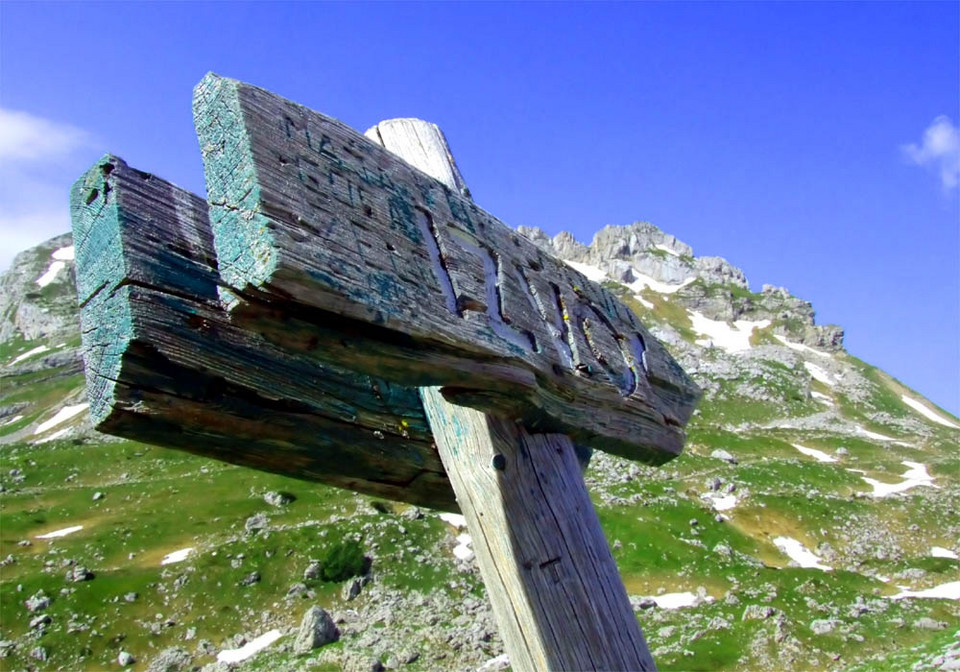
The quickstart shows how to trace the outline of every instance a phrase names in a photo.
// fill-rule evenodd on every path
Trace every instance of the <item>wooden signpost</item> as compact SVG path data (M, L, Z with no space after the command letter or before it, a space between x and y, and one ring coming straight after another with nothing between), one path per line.
M434 508L458 510L416 390L284 351L232 323L220 304L216 258L204 200L153 175L133 169L109 154L96 163L72 188L71 201L84 358L91 418L99 431L159 445L181 449L237 464Z
M194 113L203 159L221 280L239 296L230 317L283 347L411 386L440 385L450 401L519 419L532 431L562 432L588 446L655 464L674 458L682 449L685 425L697 399L697 388L631 311L607 291L549 255L443 183L414 168L346 125L259 88L210 74L195 89ZM315 324L314 329L293 330L285 322L290 315Z
M92 411L102 430L379 495L463 512L514 670L655 670L583 481L574 442L658 465L679 454L699 391L656 339L613 295L542 251L474 204L439 128L414 119L383 122L363 136L341 123L261 89L210 74L195 89L194 110L207 179L209 220L200 199L108 156L77 182L72 195L85 355Z

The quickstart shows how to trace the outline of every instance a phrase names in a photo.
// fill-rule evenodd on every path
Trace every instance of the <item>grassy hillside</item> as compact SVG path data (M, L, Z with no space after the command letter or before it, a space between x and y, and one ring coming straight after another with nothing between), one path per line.
M432 512L96 434L85 425L83 379L74 356L77 337L58 333L30 340L17 336L0 345L0 670L118 670L121 651L134 658L127 670L216 669L217 655L276 630L280 639L238 665L246 670L446 670L477 669L503 652L474 561L455 557L465 531ZM704 398L688 429L688 447L681 457L658 470L597 453L585 477L645 635L661 670L937 670L960 655L960 481L959 422L882 372L840 351L819 350L796 342L774 322L740 325L706 320L680 296L622 288L623 295L705 389ZM326 608L338 623L340 641L301 655L292 649L300 618L311 605ZM354 550L366 559L354 568L346 559Z

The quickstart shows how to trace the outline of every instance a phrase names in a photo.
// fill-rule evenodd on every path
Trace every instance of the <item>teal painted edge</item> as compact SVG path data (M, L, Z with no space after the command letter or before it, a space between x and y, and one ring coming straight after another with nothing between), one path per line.
M119 166L127 166L121 159L107 153L74 183L69 196L76 257L76 274L81 325L81 340L90 416L96 427L110 416L115 404L115 381L119 379L124 354L134 337L133 321L129 303L124 296L126 288L116 289L127 275L121 240L121 216L116 194L110 187L110 174Z
M248 285L259 287L271 280L279 262L273 235L267 226L268 220L260 210L261 192L240 101L242 83L209 72L194 89L193 102L194 121L203 158L211 225L221 278L226 284L242 291Z
M117 198L110 185L109 175L119 166L126 167L122 159L106 153L74 183L70 192L70 209L76 258L78 303L82 306L98 292L125 275L126 270L123 255Z

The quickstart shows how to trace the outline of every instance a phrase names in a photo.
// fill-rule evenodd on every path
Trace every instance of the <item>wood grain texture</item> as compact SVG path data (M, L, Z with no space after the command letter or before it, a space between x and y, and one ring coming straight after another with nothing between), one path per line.
M564 434L529 435L521 425L448 402L437 388L421 388L421 396L445 466L472 535L480 566L514 670L568 670L655 669L576 464L578 447ZM405 119L380 123L378 127L400 126L405 132L377 135L375 139L401 158L413 161L450 188L460 188L462 178L440 128L418 119Z
M435 508L458 510L435 447L417 391L284 351L230 321L221 304L221 288L205 201L152 175L134 170L117 157L105 156L76 183L71 194L84 357L91 416L100 431L159 445L182 449L238 464Z
M421 393L430 425L473 540L472 544L514 671L530 672L549 670L656 670L583 481L571 441L563 435L532 435L514 421L449 404L437 388L424 388Z
M195 89L194 114L203 154L221 280L238 294L231 314L240 324L259 324L265 336L290 349L297 346L268 324L272 314L297 318L308 333L310 323L321 328L310 355L321 361L338 361L345 348L335 346L337 329L349 332L350 367L408 386L441 385L449 400L520 419L530 431L566 432L579 443L655 464L673 458L683 449L683 428L700 392L661 345L613 295L539 249L457 192L414 168L345 125L258 88L209 74Z
M441 182L455 192L469 198L469 191L453 156L445 136L440 128L436 124L413 118L396 118L382 121L364 133L366 137L397 155L412 166Z

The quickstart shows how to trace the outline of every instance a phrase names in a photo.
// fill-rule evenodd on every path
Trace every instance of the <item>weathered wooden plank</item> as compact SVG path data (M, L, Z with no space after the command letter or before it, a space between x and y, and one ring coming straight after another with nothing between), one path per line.
M205 201L152 175L131 169L120 158L105 156L73 186L71 198L85 366L93 421L100 431L210 456L229 462L436 508L458 510L436 450L417 391L284 351L231 323L221 304L217 268Z
M449 400L520 419L530 431L566 432L579 443L653 463L665 462L681 452L686 424L699 392L662 346L613 295L545 253L462 196L404 162L341 123L255 87L209 74L195 90L195 118L203 152L214 235L222 280L239 294L231 318L284 347L410 386L440 385ZM272 324L277 315L298 320L296 331Z
M656 670L578 467L571 440L563 435L531 434L515 422L448 403L435 387L421 390L429 422L473 540L473 546L513 669L519 672L539 672L547 670Z
M442 130L435 124L412 118L399 118L381 121L363 134L372 141L396 154L409 164L429 176L433 177L456 193L470 199L469 191L451 152ZM394 150L401 147L405 150L402 153Z

